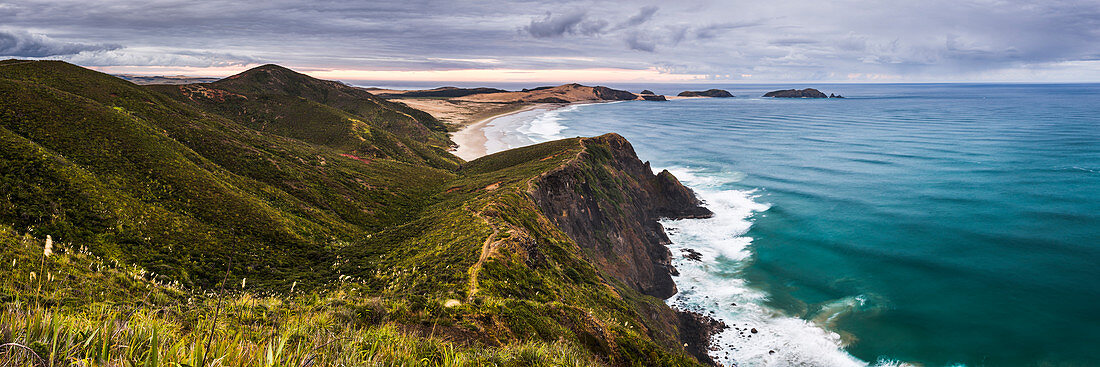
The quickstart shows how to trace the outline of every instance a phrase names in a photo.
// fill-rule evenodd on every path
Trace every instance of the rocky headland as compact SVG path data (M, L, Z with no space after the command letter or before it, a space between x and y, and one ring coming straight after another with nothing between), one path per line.
M465 160L450 154L446 126L429 114L339 82L316 79L276 65L265 65L210 83L142 86L61 61L0 61L0 127L6 164L34 174L8 176L7 187L32 195L9 200L0 225L0 254L14 263L0 272L2 280L46 268L61 276L41 291L0 281L0 294L35 300L54 308L44 311L86 326L117 318L118 313L99 313L105 302L146 314L191 356L203 340L248 351L264 351L285 314L306 315L303 326L316 320L339 325L299 335L293 356L298 359L342 357L365 344L344 340L386 332L396 343L475 356L502 350L561 349L573 365L636 366L691 366L713 362L704 354L717 323L678 312L663 301L676 293L672 255L659 218L704 218L713 214L667 170L655 174L623 137L614 134L557 140ZM637 95L607 88L568 85L525 92L535 98L622 100ZM194 320L214 314L239 315L247 306L249 318L223 317L195 329ZM135 337L136 345L158 344L155 333ZM539 353L519 364L550 364ZM145 360L184 361L176 356L155 354ZM211 358L243 359L218 349ZM64 204L64 216L41 210ZM349 364L371 364L369 360L350 355ZM0 310L22 307L0 299ZM238 330L236 334L203 333L219 329ZM225 295L226 281L240 289ZM472 94L461 98L515 93Z

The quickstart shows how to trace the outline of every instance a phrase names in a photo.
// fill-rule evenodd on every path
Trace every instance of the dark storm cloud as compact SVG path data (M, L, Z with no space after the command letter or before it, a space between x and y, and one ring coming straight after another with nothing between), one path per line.
M100 0L92 7L84 0L0 0L0 55L24 57L59 57L88 65L224 66L273 61L299 67L389 70L479 68L655 68L670 73L704 74L717 78L751 78L755 80L844 79L849 75L887 75L905 80L952 79L1043 72L1096 61L1100 47L1100 5L1097 1L945 0L902 2L793 0L781 2L729 2L706 0L676 2L641 1L629 3L595 0L521 1L485 0L333 1L305 3L287 0L226 2L205 0Z
M525 29L530 35L537 38L556 37L560 37L567 33L577 33L577 30L584 20L586 13L578 11L566 14L555 16L548 12L542 20L532 20L530 24ZM592 34L594 30L590 29L588 33Z
M43 57L63 55L70 55L88 51L102 51L120 49L121 45L111 44L90 44L58 41L44 35L31 33L24 31L8 31L0 30L0 56L17 57Z

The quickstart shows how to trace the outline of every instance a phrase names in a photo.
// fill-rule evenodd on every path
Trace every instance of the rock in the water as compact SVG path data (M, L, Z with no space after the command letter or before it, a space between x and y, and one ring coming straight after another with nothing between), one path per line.
M697 261L701 261L702 257L702 254L697 251L693 249L682 249L681 251L685 253L681 256L684 258L690 260Z
M662 95L644 94L640 95L640 96L643 100L650 101L667 101L666 97Z
M640 94L645 95L651 95L655 94L655 93L647 89L640 92Z
M846 98L842 96L830 93L829 98Z
M717 89L710 89L705 91L685 91L678 94L678 96L683 97L707 97L728 98L735 97L731 93L725 90Z
M678 311L679 325L679 329L681 332L681 341L684 342L685 350L697 359L707 365L716 365L709 355L712 337L717 334L730 327L722 322L711 317L694 312L686 311Z
M828 96L818 90L810 88L799 90L793 89L773 91L767 93L762 97L789 98L828 98Z

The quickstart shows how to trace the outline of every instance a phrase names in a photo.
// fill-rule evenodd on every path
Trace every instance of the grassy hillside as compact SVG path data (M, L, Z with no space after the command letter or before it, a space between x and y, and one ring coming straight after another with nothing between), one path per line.
M252 129L329 147L363 159L388 158L442 168L455 168L460 160L444 151L452 144L446 134L446 126L427 113L376 97L365 91L336 82L320 80L274 65L264 65L212 83L152 86L148 87L183 102L222 115Z
M367 164L331 149L250 130L218 116L199 111L116 78L59 62L38 62L5 66L0 92L7 97L0 101L0 138L5 147L0 158L3 175L2 220L26 231L50 232L65 242L87 242L95 251L149 267L163 267L160 272L180 277L185 284L206 285L225 261L233 261L236 268L256 274L258 282L272 281L274 287L287 286L297 277L320 284L322 279L334 277L327 265L335 248L358 239L362 233L380 230L411 220L425 207L434 188L454 175L447 171L385 159Z
M126 266L65 245L54 246L49 257L43 253L45 243L28 235L18 235L9 227L0 225L0 257L5 275L0 283L0 364L22 366L206 366L336 366L359 365L392 366L530 366L534 365L581 366L603 365L594 355L573 343L562 341L525 341L502 346L468 345L447 340L441 335L422 335L391 320L400 305L383 299L354 297L346 286L325 294L296 292L279 296L255 296L247 291L259 289L243 279L225 279L228 290L216 289L220 297L190 292L174 284L160 281L161 276L138 267Z
M643 168L621 136L562 140L495 154L459 166L456 158L431 147L431 138L394 129L357 111L338 84L275 78L286 69L267 66L204 87L221 90L198 102L167 87L147 88L62 62L0 62L0 168L0 258L2 323L0 336L17 344L59 355L149 362L149 358L195 366L195 354L207 350L227 365L302 364L307 358L320 365L434 365L529 364L696 365L682 347L683 332L663 300L645 295L640 286L594 265L601 262L556 224L564 213L548 213L533 193L556 171L578 176L592 206L613 218L598 235L615 236L633 221L613 209L623 197L651 198L623 190L652 190L637 184L658 179L649 171L626 172L618 160ZM402 143L404 155L393 155L364 137L360 145L346 145L337 138L346 132L322 119L304 118L275 130L251 123L253 117L288 116L290 112L359 119L371 135ZM112 338L96 337L107 320L124 320L112 326ZM41 256L48 235L60 251L53 257ZM363 155L368 146L383 153Z

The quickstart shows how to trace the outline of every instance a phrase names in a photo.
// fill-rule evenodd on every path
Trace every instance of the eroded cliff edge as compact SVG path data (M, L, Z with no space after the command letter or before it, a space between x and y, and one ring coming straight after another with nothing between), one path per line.
M607 276L646 295L666 299L678 292L671 276L679 274L671 264L671 254L667 247L670 241L658 220L663 218L678 219L711 217L713 213L704 207L691 189L681 184L676 177L666 170L654 174L648 162L642 163L628 140L617 134L606 135L582 140L583 149L575 159L544 175L533 185L531 193L544 215L581 247L587 259ZM687 352L703 363L714 364L708 355L711 337L726 326L704 315L674 310L666 306L638 303L648 316L655 331L674 334L677 345L682 344Z
M583 140L584 149L577 158L541 177L533 187L532 195L545 215L579 245L586 252L589 261L616 279L647 295L666 299L677 293L672 277L677 273L671 264L671 254L667 247L670 242L658 220L662 218L704 218L713 215L692 192L666 170L654 175L649 164L639 160L631 144L624 138L616 134L607 134L599 137Z

